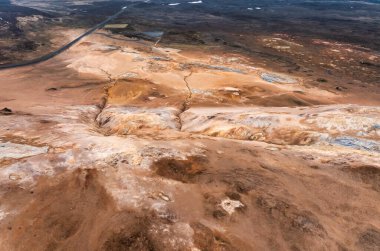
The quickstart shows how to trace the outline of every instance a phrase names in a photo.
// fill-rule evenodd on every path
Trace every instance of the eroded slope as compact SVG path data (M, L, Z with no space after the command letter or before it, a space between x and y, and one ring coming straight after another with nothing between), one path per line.
M376 250L380 244L379 145L379 112L377 99L351 104L351 95L323 90L304 85L305 79L294 75L273 72L257 67L247 58L238 54L213 53L157 47L148 42L134 42L112 39L98 33L51 61L32 67L0 72L3 81L0 87L0 105L9 108L0 114L0 160L0 247L4 250L222 250Z

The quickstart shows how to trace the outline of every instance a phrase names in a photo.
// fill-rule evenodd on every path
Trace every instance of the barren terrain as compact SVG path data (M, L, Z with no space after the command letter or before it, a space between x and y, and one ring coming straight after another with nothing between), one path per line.
M106 30L99 30L57 57L36 65L0 71L0 250L349 250L380 250L380 92L378 78L379 55L376 50L319 38L301 45L294 38L278 35L255 37L256 44L287 54L303 68L308 62L313 70L290 70L289 65L267 65L271 60L240 50L231 50L216 45L180 43L164 36L162 42L134 39ZM55 27L49 34L61 42L74 39L84 29ZM357 70L359 77L350 75L359 60L373 64ZM320 46L324 57L314 58L319 52L308 48ZM332 75L324 72L325 67L333 67L337 72ZM314 57L306 60L305 53ZM340 57L352 58L348 62Z

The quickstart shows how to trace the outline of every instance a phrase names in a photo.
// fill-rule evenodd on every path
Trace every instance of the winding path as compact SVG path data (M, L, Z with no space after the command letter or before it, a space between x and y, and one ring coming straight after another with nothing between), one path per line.
M127 8L125 5L120 11L113 15L107 18L107 19L91 28L75 39L67 44L56 50L40 57L30 60L22 62L9 64L0 64L0 70L5 69L20 67L27 66L35 64L46 61L58 55L71 47L81 40L84 37L89 35L98 29L103 27L105 25L112 20L116 18L124 12Z

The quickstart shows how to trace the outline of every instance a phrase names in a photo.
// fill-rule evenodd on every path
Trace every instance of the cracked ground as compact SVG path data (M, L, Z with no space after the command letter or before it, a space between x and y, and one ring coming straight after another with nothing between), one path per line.
M54 59L36 66L0 71L0 102L6 108L0 115L0 250L377 250L380 245L380 150L379 99L375 98L353 103L350 95L308 86L301 76L274 72L257 66L244 55L189 47L182 49L167 48L147 41L124 41L101 30ZM81 31L71 30L75 35Z

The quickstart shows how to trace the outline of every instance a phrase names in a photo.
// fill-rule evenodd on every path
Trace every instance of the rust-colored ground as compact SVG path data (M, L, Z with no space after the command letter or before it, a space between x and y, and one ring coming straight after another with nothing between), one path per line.
M379 95L374 91L365 101L355 88L339 91L332 85L327 88L314 87L307 77L290 73L286 74L260 67L243 55L187 47L182 50L157 46L149 42L128 42L94 34L81 43L52 60L36 66L0 71L0 109L7 107L12 111L0 115L0 250L380 250L380 192ZM262 77L264 73L283 77L289 83L269 82Z

